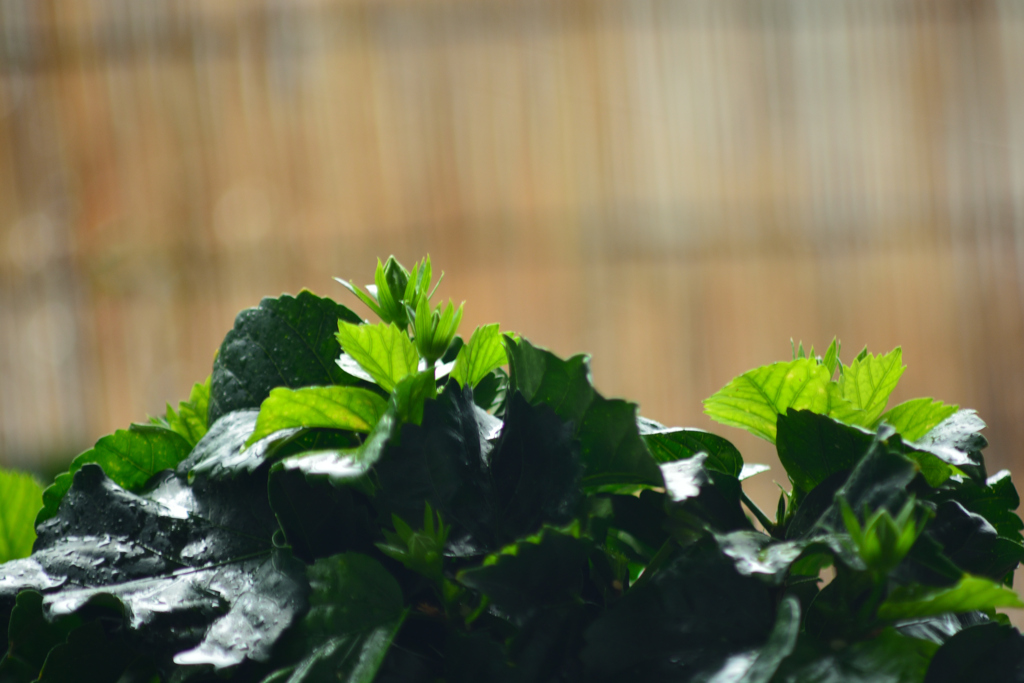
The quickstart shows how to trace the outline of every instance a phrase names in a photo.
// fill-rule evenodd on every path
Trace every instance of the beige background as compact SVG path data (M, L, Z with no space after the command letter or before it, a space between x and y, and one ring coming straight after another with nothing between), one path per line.
M370 281L376 257L395 253L408 264L428 251L447 274L440 294L467 301L464 329L495 320L562 354L591 351L596 384L604 393L637 400L646 415L669 424L714 428L740 444L748 461L775 462L771 446L703 418L700 401L741 371L788 356L790 337L822 347L839 334L849 358L866 343L876 353L902 344L908 368L895 400L926 395L976 408L988 423L990 469L1024 466L1020 446L1024 439L1024 85L1024 4L1015 1L889 0L375 0L230 2L98 0L0 1L0 464L51 472L101 436L186 397L191 382L203 379L236 312L266 296L307 287L364 311L331 277ZM778 468L751 481L754 498L773 510Z

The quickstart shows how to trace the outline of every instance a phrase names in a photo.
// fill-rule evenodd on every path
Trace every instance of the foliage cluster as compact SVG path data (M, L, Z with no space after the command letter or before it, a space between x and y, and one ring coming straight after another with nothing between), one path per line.
M593 388L586 355L564 359L492 324L475 329L467 342L456 335L463 307L432 305L430 259L409 270L389 258L366 291L344 282L382 321L371 325L346 307L308 292L266 300L239 315L216 356L211 376L166 415L102 438L44 491L24 474L0 473L0 641L7 642L0 681L152 682L233 680L272 683L431 681L684 681L752 683L868 681L892 683L1023 680L1024 638L996 608L1024 606L1010 588L1014 568L1024 556L1018 495L1006 471L988 476L982 454L984 424L973 412L923 397L886 409L904 367L900 349L879 356L863 351L847 366L835 339L822 356L794 348L792 359L745 372L704 402L708 416L774 442L789 480L771 517L749 500L740 482L768 468L745 462L733 444L709 431L665 427L638 415L636 404L604 397Z

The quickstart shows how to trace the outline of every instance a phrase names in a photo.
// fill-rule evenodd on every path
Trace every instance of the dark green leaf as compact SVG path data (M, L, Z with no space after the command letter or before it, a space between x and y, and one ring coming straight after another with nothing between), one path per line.
M719 671L729 657L758 647L767 640L775 622L775 603L770 587L757 579L740 575L735 569L731 560L721 555L716 544L709 540L689 546L645 583L627 592L623 598L601 615L585 632L586 645L581 655L588 676L595 681L616 680L658 681L695 680L699 673Z
M57 476L53 484L43 492L43 507L36 520L37 525L57 514L58 507L71 485L74 474L87 464L92 463L99 464L110 479L127 490L134 491L141 489L155 473L175 467L188 456L192 447L185 438L174 432L157 426L134 424L127 430L119 430L114 434L101 438L92 449L86 451L75 458L68 471Z
M0 469L0 563L29 556L36 537L35 520L42 506L42 487L31 474Z
M925 683L977 683L983 681L1015 682L1024 681L1024 637L1014 628L994 622L988 622L964 629L948 640L934 655L924 679Z
M766 642L760 647L731 655L709 680L713 681L729 681L733 683L769 683L783 661L794 649L800 628L800 603L794 596L789 596L780 603L775 625Z
M845 499L851 508L858 516L869 515L879 508L884 508L894 515L902 508L907 498L906 489L917 473L913 463L901 455L888 452L882 441L877 440L836 493L835 497ZM833 502L817 522L819 529L844 533L845 529L838 502Z
M72 631L65 642L55 646L47 658L38 679L42 683L65 683L72 681L83 683L117 683L131 664L132 654L107 633L100 622L89 622Z
M505 400L507 396L509 381L507 373L499 367L487 375L473 388L474 400L480 408L499 416L503 414Z
M641 434L650 453L657 462L664 463L688 458L700 452L707 453L708 457L705 462L706 467L738 478L743 468L743 460L739 452L731 442L715 434L697 429L672 428L653 431L641 430Z
M565 531L546 527L537 534L520 540L485 559L482 565L462 572L458 576L460 582L486 595L492 602L510 614L527 615L546 607L568 602L579 596L583 583L589 572L588 560L590 541L578 538L578 530Z
M893 629L886 629L872 639L853 643L836 651L808 640L799 642L793 655L785 661L773 681L777 683L917 683L922 680L931 658L938 646L933 643L904 636Z
M510 365L510 388L515 389L532 405L548 405L562 420L571 420L581 443L581 456L585 467L584 484L589 487L599 487L637 484L659 486L663 483L657 466L643 442L637 426L636 405L624 401L603 398L592 387L587 356L579 355L564 361L546 350L532 346L525 338L516 342L506 335L505 343Z
M951 500L939 504L935 517L929 524L925 532L941 546L944 554L963 571L1001 581L1024 557L1024 545L999 536L997 530L982 516L968 511L958 502Z
M981 515L996 528L1000 536L1012 540L1017 543L1021 543L1020 529L1024 529L1024 523L1015 512L1021 502L1008 470L1003 470L990 477L984 486L968 478L958 482L950 481L940 490L933 494L933 499L937 502L952 500L960 504L969 511Z
M875 440L875 435L860 428L843 424L827 416L816 414L810 411L789 409L785 414L778 416L777 446L779 458L793 483L804 491L809 492L827 478L835 473L852 469L872 446Z
M329 386L325 387L305 387L294 390L282 387L274 388L261 406L255 429L246 442L248 446L280 430L299 428L328 428L366 433L370 431L387 409L387 401L378 394L363 388L347 386Z
M297 653L301 660L274 679L290 683L318 683L329 680L351 683L372 683L405 616L401 589L395 579L375 560L357 553L348 553L319 560L307 569L311 591L309 598L310 610L289 638L286 651Z
M422 425L404 424L398 437L374 464L375 475L381 486L375 499L381 508L406 520L423 519L424 503L429 502L454 529L450 540L454 543L466 540L467 533L488 544L493 502L488 497L490 486L486 469L486 451L489 447L482 437L471 389L459 390L457 385L452 385L435 400L425 401Z
M28 681L37 679L44 662L52 648L64 642L70 632L81 624L81 620L75 617L69 617L51 622L45 619L42 608L43 597L39 592L29 590L21 592L18 596L10 618L10 637L6 655L0 662L0 681L13 683L17 681Z
M979 418L973 410L960 410L926 433L924 437L908 445L915 449L931 453L946 463L962 468L966 466L984 466L981 452L987 445L987 441L979 432L985 427L985 423Z
M355 384L358 380L344 372L335 362L342 350L334 336L339 319L354 323L361 322L360 318L346 307L303 289L298 296L283 295L276 299L264 298L259 307L243 310L236 318L234 328L226 335L215 361L211 380L209 424L213 424L220 416L236 410L258 408L274 387L283 386L293 388L316 385Z
M817 537L812 540L795 540L779 542L764 534L756 531L741 530L725 534L718 534L714 536L723 554L732 559L736 569L741 575L759 577L773 585L781 585L786 579L791 567L802 557L815 553L844 554L850 552L846 535L837 534Z
M515 675L512 679L520 683L530 683L534 681L578 681L583 679L583 667L578 655L583 645L583 630L596 610L578 602L570 602L539 612L526 620L508 647L514 668L510 671Z
M573 437L572 427L546 405L531 406L517 391L510 399L501 436L490 458L490 474L494 483L496 500L495 521L500 542L506 542L536 531L542 524L563 525L572 519L581 498L580 484L583 473L578 443Z
M239 410L221 417L195 447L189 456L178 465L177 472L190 478L199 476L215 479L236 476L244 472L253 472L262 464L273 450L287 440L296 436L301 430L295 429L277 433L246 448L245 443L255 427L258 415L257 410Z
M111 594L123 602L131 631L145 629L149 637L161 639L180 665L210 664L219 669L247 660L266 661L274 644L305 604L305 577L287 553L273 549L271 537L278 526L266 501L265 484L255 477L215 482L200 477L190 487L182 476L169 471L158 476L151 489L138 494L125 491L91 463L75 473L73 484L56 516L41 525L34 555L0 566L0 607L13 601L18 590L29 589L45 592L43 604L48 620L79 611L99 595Z
M564 361L547 350L532 345L524 337L516 341L506 334L504 338L510 371L510 391L518 391L531 405L546 404L565 420L570 420L578 427L595 394L590 378L589 356L578 355Z
M753 528L740 503L742 492L741 484L737 478L703 467L704 454L699 454L691 459L662 465L669 497L673 501L672 512L674 518L692 531L692 520L698 520L700 529L722 532Z
M583 486L598 487L606 485L637 484L660 486L664 484L658 465L650 455L637 428L637 405L616 399L606 399L595 393L578 430L581 447L581 458L585 469Z
M286 538L295 555L309 564L320 558L347 551L374 552L374 543L382 538L369 497L355 487L349 486L337 487L305 475L301 470L283 468L274 472L269 481L269 499Z
M305 451L284 458L272 467L272 475L280 470L302 472L304 476L314 479L326 479L336 486L354 486L366 493L371 493L375 488L367 476L373 466L380 458L398 426L393 410L389 409L381 418L370 434L360 446L346 449L333 449Z

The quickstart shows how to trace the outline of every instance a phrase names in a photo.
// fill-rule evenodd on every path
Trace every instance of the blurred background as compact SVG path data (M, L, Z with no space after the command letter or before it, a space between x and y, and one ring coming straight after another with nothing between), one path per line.
M238 311L266 297L307 287L369 314L332 276L371 282L376 259L393 253L408 265L426 253L447 273L439 295L467 301L463 331L494 320L561 354L592 352L595 382L603 393L638 401L644 414L665 423L714 429L737 442L749 462L777 463L771 445L705 419L700 402L743 370L790 357L790 338L822 348L838 334L848 361L865 345L880 353L902 344L907 370L893 401L928 395L976 409L988 423L990 472L1009 466L1024 476L1024 116L1024 4L1013 0L279 0L202 2L185 0L0 0L0 465L53 473L101 436L175 404L209 373L214 353ZM774 510L780 468L751 480L755 500Z

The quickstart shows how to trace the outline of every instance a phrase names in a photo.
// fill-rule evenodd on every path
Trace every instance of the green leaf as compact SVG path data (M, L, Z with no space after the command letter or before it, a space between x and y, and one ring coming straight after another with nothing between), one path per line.
M578 431L581 447L581 459L585 468L583 484L588 487L599 487L605 485L635 484L660 486L664 483L658 465L648 451L637 427L637 405L618 399L606 399L595 392L593 399L588 407Z
M74 616L50 622L45 618L42 607L43 597L38 591L26 590L18 594L10 619L10 636L6 655L0 662L0 680L7 682L36 680L47 656L52 648L65 641L69 633L82 623L81 619Z
M418 425L422 423L425 402L438 396L434 372L431 368L422 372L408 376L399 381L392 393L389 404L394 406L396 419L401 423L410 423Z
M1010 681L1019 680L1021 672L1024 668L1024 636L1015 628L992 621L967 627L955 634L941 646L932 659L924 683L976 683L982 681Z
M947 405L942 402L927 397L909 400L899 404L882 415L880 420L892 425L901 436L907 441L917 441L939 424L956 413L960 408L956 405Z
M572 422L581 444L581 456L586 469L584 484L590 488L611 485L662 485L661 475L656 463L647 450L637 426L636 405L622 400L604 398L592 388L587 355L579 355L564 361L547 350L532 346L525 338L517 341L506 335L505 342L510 368L510 387L515 389L532 405L547 404L561 418Z
M517 340L506 334L504 338L510 370L510 391L518 390L527 401L534 405L544 403L550 406L558 415L579 425L595 394L590 378L589 355L576 355L567 360L562 360L549 351L532 345L525 337Z
M841 349L841 344L836 336L834 337L828 348L822 360L822 364L829 372L829 378L833 377L836 369L840 365L839 356Z
M372 683L394 638L405 619L404 602L400 586L381 564L367 556L356 553L346 553L319 560L307 569L310 587L309 612L296 629L285 652L298 654L299 661L290 667L289 675L272 674L273 680L291 683L318 683L329 680L347 683Z
M303 289L298 296L283 295L276 299L264 298L258 307L245 310L237 315L233 329L226 335L215 360L211 379L209 425L213 424L220 416L238 409L258 408L274 387L283 386L293 388L312 385L355 384L358 380L344 372L335 362L342 350L333 334L339 320L357 323L362 320L346 307Z
M446 308L440 305L432 312L428 301L425 297L420 299L419 303L415 311L414 330L414 341L417 351L429 367L433 367L436 361L443 357L454 339L463 315L464 302L456 309L450 300Z
M1001 582L1024 558L1024 551L1019 532L1014 532L1015 538L1004 537L981 515L970 512L955 500L947 500L938 505L934 518L928 525L926 534L941 546L943 554L964 572Z
M372 391L362 388L346 386L329 386L325 387L306 387L294 390L281 387L273 389L261 406L255 429L244 445L248 446L280 430L295 428L328 428L366 433L370 431L387 408L387 401Z
M193 385L188 401L179 403L178 413L168 404L166 420L169 428L182 436L194 447L206 433L208 428L210 389L211 376L203 383L197 383Z
M36 538L35 519L42 506L42 487L31 474L0 469L0 563L29 556Z
M935 588L918 584L898 587L892 591L887 599L878 609L878 618L893 621L939 615L947 613L962 613L978 610L987 610L997 608L1024 608L1024 601L1011 589L1001 586L991 580L965 574L955 586L944 588Z
M812 359L798 358L789 362L780 362L760 367L738 376L722 389L704 401L704 412L714 420L727 425L743 428L760 437L774 443L776 438L776 417L790 408L824 413L828 407L828 392L829 376L827 368Z
M457 385L452 385L436 399L424 402L422 424L403 424L399 435L374 464L374 475L380 486L375 501L381 511L408 520L422 520L426 503L441 514L445 522L453 527L451 539L490 546L492 517L491 483L487 473L485 454L491 447L483 438L480 412L473 402L470 388L459 391ZM491 456L492 462L497 462L500 445Z
M936 502L955 501L969 511L983 516L998 532L1000 536L1021 543L1021 531L1024 527L1024 523L1014 511L1020 506L1020 499L1007 469L990 476L984 485L967 478L960 482L951 482L941 490L934 493L932 497Z
M911 444L912 447L932 453L945 462L959 467L968 466L976 466L982 464L981 452L988 444L986 438L979 433L986 426L974 410L960 410L930 430L922 437Z
M865 426L870 426L865 411L857 407L850 401L843 397L841 384L837 382L829 382L827 387L828 399L827 409L821 412L836 420L850 425Z
M94 447L76 457L67 472L57 476L53 484L43 491L43 507L36 519L37 525L55 515L62 499L70 487L74 474L86 464L93 463L99 464L110 479L127 490L134 491L141 489L154 474L166 469L174 468L189 455L192 447L185 438L174 432L157 426L132 424L129 430L119 430L114 434L101 438Z
M399 381L408 375L416 373L419 359L416 349L408 335L393 324L357 325L339 319L336 337L342 348L386 391L391 392Z
M787 596L780 604L774 627L764 645L755 649L735 654L729 657L712 680L724 679L736 683L769 683L783 661L794 650L800 628L800 604L795 596Z
M697 429L672 428L654 431L641 431L643 439L650 453L657 462L666 463L691 457L700 452L707 453L708 457L704 464L706 468L739 477L743 469L743 460L738 450L731 442L715 434Z
M510 399L501 436L490 457L490 479L494 482L498 537L499 542L505 543L536 531L544 524L557 526L567 524L574 516L582 495L580 486L583 474L578 441L573 437L572 427L546 405L531 406L518 391Z
M874 434L853 426L843 424L827 416L790 408L786 413L778 417L777 447L779 458L793 483L806 493L810 491L832 474L853 468L872 446L875 440Z
M539 533L520 540L487 557L481 565L461 572L457 577L460 582L488 597L492 603L512 614L525 615L543 608L578 599L585 577L589 574L588 559L591 541L580 538L578 529L559 529L545 526Z
M161 645L163 653L180 665L209 664L220 670L249 660L266 661L277 640L306 606L304 566L271 542L278 525L267 502L265 478L245 477L215 481L198 477L190 486L183 476L172 471L163 472L141 493L132 493L115 484L96 464L88 463L75 472L73 483L55 517L39 525L34 555L0 565L0 613L23 588L45 593L43 603L48 621L81 612L102 595L115 596L124 606L124 617L118 620L119 627Z
M732 559L736 570L744 576L757 576L772 585L780 585L786 580L791 567L801 558L816 553L841 554L847 551L845 536L840 534L818 536L812 539L783 541L779 542L760 532L747 530L713 535L723 554Z
M39 683L62 683L66 681L76 681L76 683L113 683L120 681L131 663L132 652L107 633L99 621L94 621L83 625L70 632L65 641L55 646L50 652L39 674Z
M352 485L369 493L375 487L365 479L374 464L378 461L389 441L393 436L398 424L393 411L388 410L380 419L364 442L358 447L347 449L332 449L307 451L284 458L273 466L272 474L279 470L300 471L308 478L316 479L325 478L336 486Z
M863 422L864 426L872 426L884 412L888 398L896 386L906 366L902 364L902 349L898 347L888 354L875 356L869 353L859 355L850 366L846 368L838 384L842 390L842 396L856 408L864 411Z
M776 601L774 591L759 579L738 574L730 559L722 555L712 539L704 539L681 550L648 581L634 587L596 618L585 632L585 645L580 655L585 668L584 680L598 681L677 681L708 680L733 655L745 652L766 642L776 622Z
M929 661L939 647L934 643L904 636L894 629L888 628L873 638L853 643L843 648L844 643L838 642L835 649L821 647L809 639L800 638L794 653L786 659L773 679L773 683L919 683L924 677Z
M499 325L495 323L478 327L474 331L469 341L459 350L451 376L463 386L476 387L477 384L494 370L508 362L505 349L499 329Z

